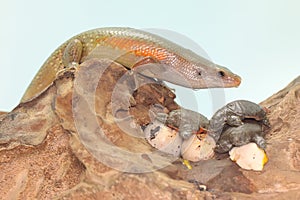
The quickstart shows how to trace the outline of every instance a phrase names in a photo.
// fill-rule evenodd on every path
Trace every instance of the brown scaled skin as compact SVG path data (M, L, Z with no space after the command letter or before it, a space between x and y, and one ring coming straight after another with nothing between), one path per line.
M46 61L40 69L26 91L21 101L23 103L30 101L47 89L55 79L58 72L67 67L71 66L75 66L89 59L94 58L100 59L103 58L110 59L121 64L127 68L142 74L146 76L169 82L186 87L195 89L220 87L222 88L239 86L241 79L238 75L236 75L226 68L219 66L187 49L157 35L131 28L107 27L88 31L75 36L60 46Z

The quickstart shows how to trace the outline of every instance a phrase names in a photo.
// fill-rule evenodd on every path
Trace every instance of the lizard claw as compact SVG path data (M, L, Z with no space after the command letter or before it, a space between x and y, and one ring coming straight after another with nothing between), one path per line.
M74 66L74 68L72 65L71 67L65 68L61 70L59 70L56 74L56 78L59 78L69 74L74 74L76 72L78 68Z

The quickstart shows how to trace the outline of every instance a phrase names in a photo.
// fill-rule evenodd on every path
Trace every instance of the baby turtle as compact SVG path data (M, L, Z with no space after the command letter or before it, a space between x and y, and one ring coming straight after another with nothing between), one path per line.
M171 111L169 114L163 113L156 113L156 117L151 123L146 126L144 130L145 136L149 144L157 149L166 153L171 154L177 157L181 155L183 159L188 160L193 162L197 162L201 160L205 160L211 158L214 154L214 148L216 145L215 140L207 134L208 123L209 123L208 119L202 115L196 112L189 110L181 108L181 109ZM187 167L191 167L190 165L186 164Z
M171 128L179 131L180 136L184 139L188 139L191 135L196 133L202 130L203 129L207 129L209 124L209 120L204 116L199 113L186 109L182 108L180 109L174 110L172 111L168 114L163 113L159 113L156 117L157 120L160 121L166 125Z
M253 123L245 123L237 127L228 127L221 135L218 141L214 150L216 152L221 153L225 153L229 151L234 147L242 146L251 142L253 142L257 144L261 149L265 149L266 147L266 142L264 138L265 136L262 125L255 122Z
M230 103L229 103L220 109L214 114L209 123L209 135L214 138L216 142L218 141L221 135L223 130L228 126L233 126L235 127L240 126L244 124L243 120L248 119L254 119L256 122L261 124L267 127L270 127L269 121L266 117L266 111L259 105L250 101L244 100L237 100Z

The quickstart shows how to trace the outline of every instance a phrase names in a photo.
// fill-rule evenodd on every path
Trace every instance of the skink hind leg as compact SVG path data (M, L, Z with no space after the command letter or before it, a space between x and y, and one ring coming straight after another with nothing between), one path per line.
M83 46L80 40L74 39L69 43L63 51L62 60L63 66L63 70L60 63L60 54L57 53L61 50L59 48L56 53L51 56L41 68L38 73L33 80L23 96L20 103L25 103L30 101L34 99L42 93L51 85L55 78L65 74L65 72L70 70L72 71L76 70L78 66L81 59L82 54Z
M76 39L74 39L67 45L63 53L62 60L64 67L63 69L58 71L56 75L56 77L60 77L61 76L67 72L72 71L72 72L76 71L79 65L81 58L82 54L83 46L80 40Z
M78 65L81 59L82 54L83 46L80 40L76 39L74 39L67 45L63 53L62 60L62 62L65 68L72 66L74 67L74 66Z

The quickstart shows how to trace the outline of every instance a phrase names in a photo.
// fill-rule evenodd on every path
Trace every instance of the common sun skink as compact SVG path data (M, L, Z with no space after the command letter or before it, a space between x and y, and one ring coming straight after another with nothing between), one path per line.
M226 68L215 64L190 50L180 46L160 36L143 31L131 28L110 27L108 28L100 28L84 32L68 40L58 48L54 52L46 61L42 66L32 81L21 100L21 104L27 102L33 99L49 87L55 79L57 72L75 63L79 64L86 60L93 58L107 58L115 61L123 65L129 69L150 77L169 82L186 87L196 89L204 88L231 87L238 87L241 81L241 78Z

